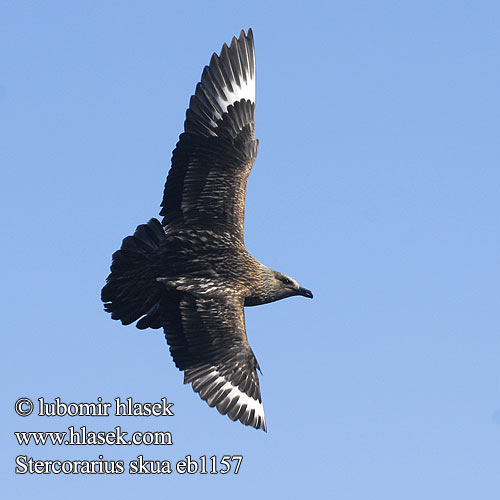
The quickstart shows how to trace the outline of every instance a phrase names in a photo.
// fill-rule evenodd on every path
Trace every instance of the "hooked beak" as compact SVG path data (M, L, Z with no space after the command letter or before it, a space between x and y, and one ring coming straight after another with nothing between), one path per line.
M300 295L309 298L313 299L313 293L309 290L302 287L300 287L297 291L297 295Z

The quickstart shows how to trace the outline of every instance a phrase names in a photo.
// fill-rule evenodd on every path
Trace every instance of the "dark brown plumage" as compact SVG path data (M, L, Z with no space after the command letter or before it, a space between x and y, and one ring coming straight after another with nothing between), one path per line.
M138 329L163 328L175 364L184 374L184 382L192 384L193 388L206 402L231 418L260 429L266 428L257 372L259 365L248 343L245 329L244 306L260 305L294 295L313 296L310 291L300 287L296 281L259 263L246 250L244 244L244 213L246 182L257 154L258 141L254 137L255 82L255 65L252 30L233 38L230 47L223 46L220 56L213 55L209 66L205 68L187 111L184 128L172 156L172 164L165 187L161 213L162 225L156 218L138 227L134 235L124 239L121 248L113 254L111 272L102 291L106 311L126 325L135 322Z

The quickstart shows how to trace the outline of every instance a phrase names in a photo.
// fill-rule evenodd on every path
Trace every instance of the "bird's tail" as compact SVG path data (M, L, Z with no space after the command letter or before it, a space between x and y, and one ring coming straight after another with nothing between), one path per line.
M147 224L139 225L133 236L129 236L124 239L120 249L113 254L112 259L111 272L101 293L101 297L106 311L111 313L113 319L119 319L125 326L141 318L136 325L140 329L161 327L160 308L164 286L155 279L159 276L159 263L157 250L166 237L165 232L159 221L153 218Z

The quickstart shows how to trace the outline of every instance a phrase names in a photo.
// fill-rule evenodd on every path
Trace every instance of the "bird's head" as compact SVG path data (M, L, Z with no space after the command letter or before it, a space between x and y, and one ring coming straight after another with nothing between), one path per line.
M292 296L298 295L303 296L309 298L313 298L313 293L309 290L300 286L297 281L290 277L282 273L273 270L273 284L272 288L278 297L276 300Z

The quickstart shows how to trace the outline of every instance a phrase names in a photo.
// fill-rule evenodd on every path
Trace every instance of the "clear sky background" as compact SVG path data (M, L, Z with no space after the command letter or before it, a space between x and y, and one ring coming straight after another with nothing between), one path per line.
M0 12L0 136L2 240L2 454L3 499L230 498L329 498L346 500L497 499L500 492L500 209L500 5L496 1L256 2L60 2L2 1ZM158 214L164 182L191 94L212 53L243 28L254 28L257 63L256 133L261 143L247 192L246 239L248 250L265 264L291 275L316 294L313 301L298 297L246 311L248 336L264 373L261 382L268 427L267 434L232 422L199 400L172 363L162 332L124 327L104 313L99 296L114 252L137 225ZM95 460L101 453L106 460L159 459L177 461L187 455L244 455L239 475L14 475L17 454L44 460ZM165 397L174 403L175 417L153 418L18 417L12 405L21 396L78 402L111 401L118 396L151 403ZM172 431L173 446L90 447L18 446L13 431L60 431L85 424L89 430Z

